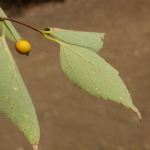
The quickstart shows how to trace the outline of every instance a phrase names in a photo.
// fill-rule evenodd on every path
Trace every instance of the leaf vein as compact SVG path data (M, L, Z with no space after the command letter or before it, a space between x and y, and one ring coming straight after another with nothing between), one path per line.
M65 50L63 50L65 57L68 63L74 74L79 83L82 89L82 86L78 78L77 77L77 76L72 67L70 63L69 64L69 60L68 60L66 55ZM83 89L84 89L84 88L83 87Z
M120 91L123 97L125 97L124 94L122 92L115 84L113 84L113 82L100 69L98 66L87 60L88 60L83 57L79 54L70 48L69 46L66 45L66 44L62 44L65 45L69 49L77 55L83 59L92 64L93 65L106 77L106 79L112 84L115 86L115 88L119 91ZM125 98L125 101L128 103L129 106L131 106L131 103L130 102L128 102L128 100ZM88 50L81 48L81 49L86 50L88 52ZM123 101L121 100L121 101ZM106 68L107 69L107 68ZM114 72L113 72L114 73ZM121 103L122 103L122 102Z

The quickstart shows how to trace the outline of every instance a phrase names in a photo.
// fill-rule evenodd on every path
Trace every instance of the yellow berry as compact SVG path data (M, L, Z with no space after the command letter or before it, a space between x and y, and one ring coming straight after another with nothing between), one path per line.
M22 39L18 41L17 40L15 47L18 53L19 53L23 55L28 55L31 49L31 46L29 42L23 39Z

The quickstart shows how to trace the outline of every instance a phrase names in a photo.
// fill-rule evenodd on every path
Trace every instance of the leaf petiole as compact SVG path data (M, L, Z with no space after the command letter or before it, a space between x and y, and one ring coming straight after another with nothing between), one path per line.
M50 37L45 34L43 34L44 37L55 42L60 43L58 44L63 44L63 43Z
M5 25L3 21L0 21L1 22L3 31L2 36L3 38L5 35Z

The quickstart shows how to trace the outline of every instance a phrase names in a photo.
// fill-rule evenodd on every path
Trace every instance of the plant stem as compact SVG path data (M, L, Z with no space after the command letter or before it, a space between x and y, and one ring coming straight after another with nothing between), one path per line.
M13 19L2 17L0 17L0 20L7 20L21 24L30 28L36 31L41 33L43 36L44 33L40 30L37 28L33 26L20 21Z
M50 36L45 35L45 32L44 34L45 31L42 31L35 27L20 21L13 19L2 17L0 17L0 21L8 20L14 22L24 25L36 31L41 33L42 35L48 39L56 42L60 44L61 42L58 41L54 39L49 37ZM16 39L10 30L5 22L4 22L10 32L13 36L16 41L18 41Z

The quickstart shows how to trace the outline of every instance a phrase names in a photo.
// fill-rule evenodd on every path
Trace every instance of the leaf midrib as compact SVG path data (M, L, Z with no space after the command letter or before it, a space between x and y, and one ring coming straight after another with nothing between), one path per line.
M74 33L75 32L83 32L81 31L65 31L67 30L63 31L59 30L60 31L50 31L50 32L53 36L55 32L68 32L75 35L79 37L82 37L87 39L96 40L101 40L99 39L94 39L96 38L92 39L94 38L89 38L84 36L80 36ZM103 39L103 37L100 36L98 37ZM99 33L102 34L106 34L104 33ZM93 34L95 33L90 33ZM97 34L98 34L98 33L97 32Z
M74 44L70 42L67 42L55 35L53 35L56 39L56 37L65 43L76 46L79 46L76 44ZM94 48L96 49L86 46L88 47L82 46L79 47L87 48L94 51L94 52L98 52L100 50L97 48L98 49ZM103 45L104 44L100 45L103 46Z

